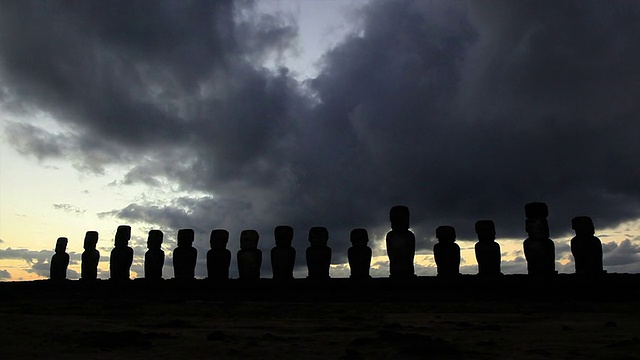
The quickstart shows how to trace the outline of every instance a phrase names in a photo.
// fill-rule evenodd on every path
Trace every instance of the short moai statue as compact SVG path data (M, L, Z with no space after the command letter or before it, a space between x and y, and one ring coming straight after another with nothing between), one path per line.
M368 245L369 239L367 230L362 228L353 229L350 234L350 241L352 245L348 250L348 260L351 271L350 278L355 279L367 279L371 278L369 273L372 255L372 250Z
M85 235L84 242L84 250L82 254L81 261L81 280L93 280L97 279L97 268L99 263L100 257L100 253L96 248L98 240L98 231L87 231Z
M67 269L69 262L69 256L66 252L66 248L69 240L65 237L61 237L56 240L55 252L51 259L50 266L50 280L65 280L66 278Z
M580 216L572 219L572 228L577 235L571 239L571 251L574 258L576 274L596 275L606 273L603 269L603 255L602 244L599 238L594 236L595 232L595 228L592 219L587 216Z
M271 250L271 263L273 280L288 280L293 279L293 270L295 265L296 251L292 246L294 231L292 226L277 226L274 230L275 246Z
M410 224L410 214L409 209L405 206L393 206L390 211L391 231L387 233L386 238L387 253L389 258L390 278L402 279L415 278L414 259L416 246L415 235L409 230Z
M308 279L321 280L330 278L329 272L332 253L331 248L327 246L329 235L328 231L326 227L312 227L309 232L309 237L308 237L310 244L306 251L306 257L308 272Z
M479 241L475 245L475 254L478 264L478 275L483 276L495 276L502 275L501 270L501 249L499 244L495 241L496 235L494 222L490 220L480 220L475 223L475 230Z
M229 232L224 229L216 229L211 232L210 239L210 245L211 249L207 252L207 263L208 279L229 279L229 271L231 260L231 252L226 248L229 237Z
M194 238L195 234L193 229L180 229L177 234L177 246L173 252L173 256L174 278L182 280L191 280L195 278L195 270L197 259L197 249L193 247Z
M134 250L127 245L131 237L131 227L127 225L122 225L117 228L115 239L115 248L111 251L110 262L110 279L115 280L130 280L130 270L133 260Z
M241 232L240 245L240 249L237 253L237 259L239 274L239 278L245 280L256 280L260 278L260 273L262 262L262 252L257 247L259 240L259 233L255 230L244 230Z
M147 244L148 250L145 254L144 269L144 273L145 279L154 280L158 280L162 279L162 274L165 258L165 254L161 247L163 240L163 232L159 230L150 230L148 236Z
M524 241L523 246L525 256L527 263L528 274L533 275L549 275L556 274L555 265L555 246L553 242L549 237L549 229L547 220L548 212L548 208L545 203L537 202L526 204L525 208L526 222L526 230L528 234L528 238Z
M437 276L444 277L451 277L459 275L460 257L460 249L459 245L455 243L456 237L456 233L454 227L450 226L439 226L436 230L436 237L438 240L433 249L435 261L437 266Z

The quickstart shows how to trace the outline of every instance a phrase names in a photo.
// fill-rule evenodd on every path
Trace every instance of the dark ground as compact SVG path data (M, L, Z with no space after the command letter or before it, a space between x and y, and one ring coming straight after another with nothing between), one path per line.
M316 283L302 279L287 283L276 283L266 279L255 282L228 281L223 283L212 283L202 279L183 284L171 279L152 284L139 279L121 285L105 280L90 284L74 281L55 283L48 281L0 283L0 332L3 359L24 358L106 359L195 358L292 358L394 359L398 358L463 359L640 359L640 275L610 274L600 278L586 278L568 275L536 280L523 275L507 275L493 281L470 275L447 281L436 278L422 278L402 283L379 278L360 285L345 278Z

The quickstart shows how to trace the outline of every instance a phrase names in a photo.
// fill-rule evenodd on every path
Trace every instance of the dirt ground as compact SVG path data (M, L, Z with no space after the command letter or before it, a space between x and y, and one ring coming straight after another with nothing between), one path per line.
M383 359L407 358L464 359L541 359L636 359L640 354L640 309L637 303L577 304L547 303L526 304L482 303L443 304L417 303L394 304L384 303L284 303L191 301L174 303L130 300L78 302L72 300L5 302L0 306L0 337L3 341L3 359L26 358L104 359L195 358L250 358Z
M340 278L321 285L297 279L294 283L280 284L265 280L255 283L230 282L212 283L200 280L185 284L169 280L159 283L130 282L125 284L102 282L87 284L71 281L59 284L44 281L27 283L0 283L0 335L3 359L44 358L67 359L165 359L173 358L314 359L640 359L640 275L617 275L597 280L567 276L540 281L521 276L509 276L488 282L471 276L455 281L426 278L399 285L386 279L378 279L362 286Z

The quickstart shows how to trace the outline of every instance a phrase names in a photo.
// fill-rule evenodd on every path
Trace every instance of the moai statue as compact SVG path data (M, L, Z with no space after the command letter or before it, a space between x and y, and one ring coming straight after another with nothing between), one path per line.
M438 243L434 245L433 249L435 261L437 265L437 275L441 277L450 277L459 275L460 255L460 247L455 243L456 237L456 233L454 227L450 226L439 226L436 230L436 238L438 239Z
M595 228L591 218L587 216L580 216L572 219L572 228L577 235L571 239L571 251L575 261L576 274L586 274L593 275L606 273L603 269L603 254L602 245L600 239L594 236Z
M523 245L525 257L527 261L528 274L533 275L547 275L556 274L555 265L555 247L553 242L549 237L549 229L547 220L548 212L548 206L544 203L534 202L525 205L526 222L526 229L528 236Z
M87 231L85 235L84 242L84 252L82 253L81 270L81 280L93 280L97 279L97 268L99 263L100 257L100 252L96 249L98 238L98 231Z
M475 254L478 264L478 275L483 276L495 276L502 275L501 270L501 249L499 244L495 240L496 234L494 222L490 220L480 220L475 223L475 230L478 237L478 241L475 245Z
M357 228L359 229L353 229L350 234L350 241L352 245L348 250L348 259L351 272L350 278L355 279L366 279L371 278L369 273L372 255L372 249L367 245L369 241L367 229Z
M390 278L406 279L415 277L414 260L416 246L415 235L409 230L410 224L410 214L409 209L405 206L393 206L390 211L391 231L387 233L386 238L387 253L389 258Z
M240 249L237 253L237 260L240 279L255 280L260 278L260 271L262 263L262 252L257 247L259 239L259 233L255 230L244 230L241 232Z
M177 236L177 246L173 252L173 259L174 275L176 279L186 280L195 279L195 270L197 259L197 250L192 245L194 241L194 229L179 229Z
M148 235L147 246L149 250L145 253L144 272L145 279L158 280L162 279L162 274L165 258L165 254L161 247L163 240L163 232L159 230L150 230Z
M207 263L208 279L229 279L229 271L231 260L231 252L226 248L229 237L228 231L223 229L216 229L211 232L210 239L210 245L211 249L207 252Z
M111 251L110 262L110 278L113 280L130 280L130 268L132 264L134 252L132 248L127 245L131 237L131 227L126 225L122 225L118 227L115 237L115 248Z
M328 231L326 227L312 227L309 232L309 239L310 245L306 251L306 257L308 272L308 278L311 279L317 280L330 278L329 273L332 253L331 248L327 246L329 235Z
M293 279L293 271L295 263L296 250L291 246L294 234L293 228L289 226L277 226L274 230L275 246L271 250L271 262L273 279L280 280L288 280Z
M66 278L67 269L69 262L69 256L66 252L66 248L69 240L65 237L61 237L57 239L55 248L55 252L51 259L50 264L50 280L65 280Z

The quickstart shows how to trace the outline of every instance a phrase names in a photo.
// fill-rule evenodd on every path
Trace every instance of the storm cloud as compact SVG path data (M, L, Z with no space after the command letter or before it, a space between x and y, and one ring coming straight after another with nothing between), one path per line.
M168 231L191 227L198 231L200 254L206 251L209 230L221 227L230 229L232 251L242 229L255 228L262 234L262 249L271 247L273 227L288 223L296 229L296 245L300 259L309 226L328 226L336 263L344 261L350 228L367 227L373 240L383 238L391 205L404 204L412 210L412 224L421 250L430 250L437 225L455 225L460 239L474 239L473 224L478 219L494 219L499 237L524 238L524 203L543 200L549 204L552 237L568 236L571 217L590 214L599 228L640 217L640 144L635 137L640 131L640 3L628 2L574 1L372 1L355 14L356 29L322 57L319 76L299 83L286 68L272 69L265 65L273 57L286 64L286 50L294 46L298 27L289 17L257 14L251 1L177 2L43 3L24 1L3 3L0 13L0 65L2 108L15 113L47 113L60 127L53 131L38 123L7 122L4 132L18 150L42 160L51 157L67 159L86 171L100 172L107 166L124 165L131 168L121 185L141 184L152 187L170 184L195 195L179 195L169 202L133 203L122 209L105 209L102 215L133 223L150 224ZM520 256L504 268L522 269L524 262Z
M0 249L0 259L7 260L23 260L27 266L24 270L29 273L35 274L41 277L48 278L50 270L50 261L55 251L46 250L36 251L25 249L17 249L7 248L5 249ZM79 267L81 259L81 253L69 252L70 261L69 263L70 267ZM68 267L67 272L67 279L77 279L81 276L78 272ZM3 272L8 275L5 279L13 279L7 270L2 269L0 272ZM102 261L108 261L108 259L103 258ZM3 279L1 275L0 279Z
M0 280L8 280L12 278L10 272L6 270L0 270Z

